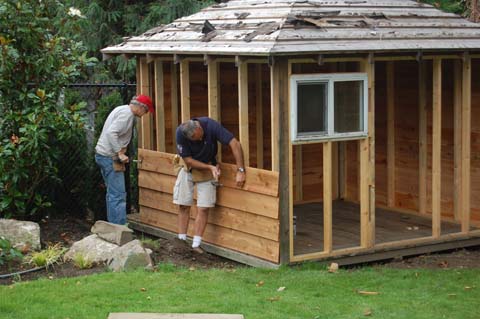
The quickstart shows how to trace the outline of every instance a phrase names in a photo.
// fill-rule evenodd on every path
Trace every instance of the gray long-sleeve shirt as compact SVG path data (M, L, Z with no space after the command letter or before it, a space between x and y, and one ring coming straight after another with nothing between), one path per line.
M129 105L123 105L117 107L110 113L105 122L99 139L95 148L96 152L101 155L111 157L116 155L120 150L128 145L131 139L133 126L135 120L135 116L131 110Z

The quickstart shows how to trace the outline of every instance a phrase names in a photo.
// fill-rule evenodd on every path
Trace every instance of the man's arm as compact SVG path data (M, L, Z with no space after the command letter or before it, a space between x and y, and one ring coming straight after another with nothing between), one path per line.
M235 138L234 138L230 141L229 145L231 149L235 159L237 167L236 182L237 186L241 187L244 185L246 177L243 152L240 142Z

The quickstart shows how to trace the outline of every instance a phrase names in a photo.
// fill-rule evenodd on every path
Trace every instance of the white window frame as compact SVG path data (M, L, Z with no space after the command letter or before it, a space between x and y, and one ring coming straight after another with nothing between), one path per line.
M327 74L312 74L292 75L290 78L290 114L291 140L293 144L299 144L317 141L330 140L335 140L358 139L368 137L368 78L367 73L329 73ZM319 83L321 82L328 83L327 92L327 132L322 134L314 133L310 134L306 133L298 134L297 121L298 107L297 103L298 83ZM335 133L334 128L334 82L347 82L349 81L363 81L363 96L360 97L363 104L361 111L361 117L363 117L363 131L343 133Z

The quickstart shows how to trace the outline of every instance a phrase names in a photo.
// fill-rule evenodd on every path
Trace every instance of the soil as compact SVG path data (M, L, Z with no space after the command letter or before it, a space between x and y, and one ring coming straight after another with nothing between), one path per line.
M207 253L199 254L192 251L190 247L177 241L160 238L144 241L144 245L153 250L152 257L155 265L166 264L182 267L199 269L218 268L231 268L242 267L242 265L227 259ZM400 258L369 264L371 265L392 268L412 269L425 268L431 269L466 268L480 268L480 246L471 248L461 249L432 254L426 254L412 257ZM40 221L42 248L58 243L67 248L75 242L91 234L90 230L93 223L77 219L69 218L65 219L48 219ZM71 263L65 263L61 262L49 268L23 274L0 279L0 284L6 285L21 281L26 281L41 278L49 278L49 279L87 275L106 271L106 265L96 265L88 269L79 269ZM9 264L0 266L0 275L32 269L32 266L21 262L10 262ZM137 234L137 238L142 238L142 234Z

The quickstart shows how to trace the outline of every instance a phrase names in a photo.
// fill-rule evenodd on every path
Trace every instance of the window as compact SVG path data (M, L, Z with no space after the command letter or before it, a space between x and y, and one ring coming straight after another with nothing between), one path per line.
M358 138L367 136L367 118L368 106L367 75L363 73L343 73L341 74L319 74L297 75L291 76L291 136L292 142L297 143L326 139L339 139Z

